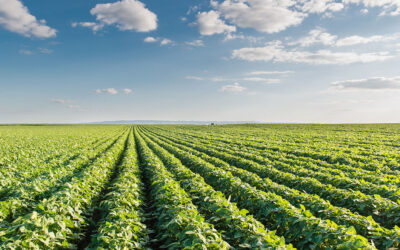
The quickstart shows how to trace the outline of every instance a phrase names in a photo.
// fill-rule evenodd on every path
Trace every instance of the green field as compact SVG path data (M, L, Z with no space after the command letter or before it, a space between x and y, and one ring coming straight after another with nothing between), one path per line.
M207 126L185 125L142 125L138 126L116 125L36 126L0 126L0 249L43 249L47 248L66 249L184 249L375 249L400 248L400 124L336 125L255 124L251 125L223 125Z

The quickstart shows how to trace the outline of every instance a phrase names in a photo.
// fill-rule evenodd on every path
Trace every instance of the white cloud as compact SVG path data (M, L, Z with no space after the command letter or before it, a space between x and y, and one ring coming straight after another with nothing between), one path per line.
M246 74L247 75L285 75L294 73L294 71L253 71Z
M224 38L224 41L227 41L237 39L246 39L246 36L242 34L239 34L227 33Z
M54 51L50 49L46 48L40 48L38 49L40 53L45 54L52 54Z
M311 30L308 35L308 36L301 38L298 40L294 42L288 43L290 45L297 45L297 44L303 47L307 47L316 44L331 45L335 44L335 42L337 38L337 36L329 34L322 29L320 28L316 28L318 29Z
M204 46L204 44L202 40L193 40L195 41L186 42L186 44L192 46L196 47L200 47Z
M50 49L46 48L39 48L36 50L24 49L20 49L19 52L20 54L25 55L32 55L37 53L46 54L52 54L54 51Z
M132 90L128 88L126 88L122 90L125 94L131 94L132 92Z
M327 11L336 12L342 10L344 7L343 3L339 3L334 0L304 0L300 1L297 1L301 3L299 8L305 12L312 13L323 13Z
M263 39L264 41L266 37L261 36L257 37L255 36L245 35L242 33L226 33L224 36L224 37L223 41L226 42L231 40L240 39L249 41L250 44L258 44L263 42Z
M262 32L273 33L285 30L286 28L300 24L307 15L292 9L296 2L289 0L275 1L277 0L242 0L238 1L226 0L220 3L212 0L212 5L224 18L239 27L244 28L252 28Z
M315 44L322 44L328 46L336 46L340 47L343 46L349 46L361 44L365 44L375 42L386 42L395 40L400 38L400 34L398 33L387 35L377 35L366 37L355 35L342 38L339 39L336 35L332 35L321 28L317 28L309 32L308 36L304 37L292 42L288 42L287 44L292 46L295 45L299 45L303 47L308 47Z
M22 35L27 37L48 38L55 37L57 31L54 29L46 25L46 20L37 20L36 17L30 14L28 9L18 0L0 0L0 24L3 28L8 30Z
M62 104L71 104L76 102L74 100L66 99L59 99L53 98L49 100L52 102Z
M274 78L270 78L258 77L258 75L268 75L277 74L282 75L286 74L293 73L293 71L258 71L256 72L251 72L244 75L248 75L251 77L247 77L239 78L241 77L233 78L215 77L211 77L205 78L207 77L193 76L187 76L184 78L191 80L201 81L222 82L228 82L226 81L234 82L232 81L239 82L243 82L241 81L250 82L262 82L270 84L278 83L282 80Z
M400 15L400 1L398 0L343 0L343 3L348 4L354 4L363 5L367 8L380 7L383 9L380 15L391 15L393 16Z
M269 84L274 84L279 83L282 81L279 79L268 78L256 77L249 77L241 79L244 81L257 82L261 82Z
M269 78L271 79L267 79L266 83L271 84L276 84L281 82L281 79L277 79Z
M329 50L319 50L315 52L293 49L289 50L283 47L280 42L275 42L263 47L247 48L237 49L232 52L232 57L249 61L262 61L285 62L297 63L320 64L348 64L360 62L363 63L382 61L388 60L393 57L388 52L368 53L344 52L333 52Z
M337 81L332 83L332 85L336 88L344 90L347 89L354 89L375 90L381 90L400 89L400 76L396 77L389 78L385 77L375 77L363 79L353 80Z
M162 45L174 44L173 43L173 41L169 39L165 38L163 38L160 43Z
M146 37L144 40L144 42L151 43L157 42L158 40L158 38L150 37Z
M95 32L101 29L106 25L115 25L120 31L133 30L140 32L146 32L154 30L157 28L157 15L146 8L144 4L137 0L122 0L112 3L98 4L93 8L91 9L90 13L95 16L98 23L92 22L78 22L72 23L73 28L74 27L78 26L90 28Z
M162 46L170 44L170 45L174 45L174 42L171 40L167 38L153 37L149 36L144 39L144 42L148 43L152 43L159 42Z
M343 0L339 2L335 0L297 0L297 8L298 8L308 13L329 13L336 12L344 9L344 7L353 4L362 5L365 7L360 11L364 14L368 13L368 8L381 7L382 9L380 15L390 15L394 16L400 14L400 0Z
M33 53L33 51L26 49L20 49L19 52L19 54L26 55L32 55Z
M210 78L210 81L216 82L231 81L231 79L229 79L221 77L214 77Z
M365 44L375 42L383 42L392 41L398 39L400 36L399 34L396 34L392 35L386 35L388 36L377 35L368 37L364 37L356 35L347 37L337 40L336 45L337 46L348 46L360 44Z
M196 76L187 76L184 78L191 80L198 80L199 81L204 80L204 78Z
M202 35L208 35L235 32L235 27L248 28L252 28L260 32L273 33L282 31L290 27L298 25L310 14L321 14L325 17L332 17L334 13L344 10L346 6L353 4L363 5L365 7L360 11L364 14L368 12L368 8L379 7L383 9L380 15L400 15L400 0L345 0L341 1L335 0L283 0L279 1L275 0L210 0L213 10L206 12L202 12L198 14L198 20L199 30ZM227 40L231 38L228 35Z
M116 94L118 94L118 91L114 88L109 88L105 89L99 89L95 90L95 93L98 94L103 94L103 93L115 95Z
M231 79L220 77L216 76L218 77L210 77L208 78L196 76L186 76L186 79L193 80L201 81L205 80L215 82L217 82L232 81L236 79Z
M244 78L241 80L247 81L262 82L264 82L268 80L268 79L260 77L247 77L249 78Z
M238 83L237 82L231 85L226 85L221 87L220 91L225 92L239 93L244 91L245 89L246 91L246 88L242 86Z
M211 10L213 11L198 13L197 17L197 21L199 29L200 34L203 35L210 35L217 34L234 32L236 31L236 27L235 26L227 25L224 21L220 19L220 14L216 11Z
M73 27L83 27L93 29L91 30L95 33L100 30L104 27L104 24L92 22L74 22L70 25Z

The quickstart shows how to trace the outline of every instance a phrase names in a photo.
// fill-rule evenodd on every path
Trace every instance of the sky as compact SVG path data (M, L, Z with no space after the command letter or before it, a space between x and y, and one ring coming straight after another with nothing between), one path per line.
M400 122L400 0L195 0L189 1L179 0L105 0L91 1L44 0L38 1L16 0L0 0L0 123L60 123L123 120L249 121L270 122L346 123Z

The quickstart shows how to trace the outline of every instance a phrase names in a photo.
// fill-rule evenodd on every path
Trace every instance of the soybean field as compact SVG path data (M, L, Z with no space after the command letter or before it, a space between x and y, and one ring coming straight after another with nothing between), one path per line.
M278 124L243 124L237 125L95 125L0 126L0 249L396 249L400 248L400 124L328 125Z

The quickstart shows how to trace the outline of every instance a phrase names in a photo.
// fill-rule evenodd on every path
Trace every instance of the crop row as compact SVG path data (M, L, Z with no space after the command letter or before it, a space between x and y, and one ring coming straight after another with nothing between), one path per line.
M263 179L251 172L232 166L221 160L190 148L186 146L175 144L168 140L159 138L151 137L155 141L159 143L168 143L189 153L195 155L220 168L230 172L235 176L261 190L278 194L295 206L300 207L304 206L305 209L309 209L313 215L334 221L339 224L354 227L358 233L364 236L375 243L376 246L383 249L388 247L399 246L400 231L394 230L390 230L383 228L370 217L366 217L355 214L347 209L333 206L328 202L315 195L310 195L274 182L267 178Z
M342 171L335 169L321 167L310 162L306 162L299 160L287 159L283 156L280 155L276 156L272 156L256 150L248 151L247 152L240 148L240 149L233 147L228 143L217 143L198 139L196 142L199 142L215 149L222 148L226 148L237 151L247 158L263 165L271 165L275 168L282 171L295 174L301 177L310 177L327 184L331 184L336 187L340 188L358 190L366 194L373 195L378 194L395 202L400 201L400 191L396 185L375 184L366 181L358 176L347 177Z
M239 151L235 151L220 147L216 150L203 146L195 141L187 142L177 137L170 138L173 142L190 146L207 154L221 159L235 166L254 172L264 178L268 177L274 182L309 193L319 195L320 197L330 201L334 205L341 207L345 207L351 210L366 216L373 216L373 218L384 226L390 228L394 227L400 220L400 207L398 204L378 196L372 196L366 195L358 191L353 191L345 189L340 189L328 184L324 184L313 178L305 177L299 177L295 174L283 172L272 166L259 164L249 159L247 155Z
M32 181L23 183L19 186L5 199L0 202L0 222L6 219L9 221L31 210L36 204L40 200L53 196L54 193L65 188L65 184L69 181L76 175L83 171L96 160L96 158L102 154L107 152L118 140L118 138L102 145L94 150L89 148L85 151L82 151L78 158L66 164L64 164L49 170L48 174L44 174ZM123 138L122 134L119 138Z
M371 171L377 171L391 173L397 173L400 168L400 160L397 154L393 154L393 147L381 153L378 157L376 147L379 146L378 150L381 151L382 141L387 138L379 138L377 145L372 147L367 150L369 144L365 142L368 137L346 139L343 143L346 147L340 150L340 142L344 140L342 136L335 136L335 142L334 146L327 142L326 138L319 136L315 136L315 133L310 133L310 131L301 131L305 134L289 134L289 130L283 130L283 133L271 134L267 136L263 133L256 133L255 130L246 131L243 133L242 128L239 129L219 130L212 133L203 128L197 130L193 129L191 130L186 127L183 130L169 127L167 129L161 128L156 128L158 129L171 132L172 130L187 134L189 130L191 135L195 134L201 137L212 137L213 139L224 138L229 138L229 140L236 138L241 138L238 140L241 145L246 145L250 144L254 147L256 145L262 149L267 149L274 150L296 156L300 156L320 160L333 165L340 164L362 168ZM358 140L360 144L353 144ZM347 132L345 139L350 135ZM329 138L334 135L328 134ZM291 135L290 139L287 135Z
M19 217L9 223L3 223L0 227L1 247L5 248L19 249L26 248L75 248L81 239L85 230L88 226L91 213L96 205L96 201L105 185L109 180L117 163L122 156L127 137L127 132L122 138L121 136L113 146L82 171L73 176L71 180L63 185L59 191L55 192L47 199L41 201L27 214Z
M164 143L163 147L182 161L188 168L202 176L209 185L229 196L241 207L246 209L266 226L272 229L277 230L277 234L282 236L296 247L322 247L334 246L352 249L357 248L373 248L364 237L357 235L354 228L348 228L343 226L339 226L334 222L327 220L322 220L313 216L308 210L297 209L281 197L273 193L261 191L240 180L240 178L235 177L230 173L214 166L196 156L189 154L182 150Z
M221 134L209 136L205 136L204 134L194 134L178 132L182 136L195 138L197 140L206 141L210 143L222 143L224 146L241 148L240 150L251 152L256 152L261 155L273 159L285 160L290 163L294 161L300 164L315 164L314 169L318 168L319 171L324 171L325 167L329 172L333 169L341 170L336 172L332 171L341 176L346 176L365 180L369 182L381 184L392 184L397 188L400 184L400 178L397 171L383 170L383 167L375 168L372 173L370 169L366 170L360 167L354 166L347 164L342 164L338 162L332 163L318 159L321 157L314 157L298 151L299 146L297 146L296 151L292 151L288 150L284 147L270 147L260 142L256 143L251 143L248 141L236 136L227 137ZM382 175L382 171L386 172ZM170 128L169 133L172 132Z
M233 204L227 200L221 192L216 192L210 185L206 184L201 176L192 172L188 169L176 158L166 150L146 138L145 139L146 143L153 151L164 163L168 170L173 173L174 177L190 196L194 204L197 206L201 213L205 215L206 220L215 226L218 231L224 232L223 237L230 245L242 248L258 249L262 249L278 247L285 247L285 241L283 237L278 237L272 232L266 231L263 225L253 218L247 215L248 211L239 209ZM287 249L291 246L286 246Z
M149 231L145 224L145 214L143 209L144 205L143 183L140 178L141 174L138 157L132 131L128 137L127 147L124 156L118 170L119 175L111 184L112 187L109 193L102 197L104 199L100 205L103 216L96 226L96 231L91 237L89 248L97 249L101 248L106 249L144 249L149 243Z
M14 197L19 195L26 184L31 187L36 185L34 183L41 183L41 181L49 178L53 180L54 171L59 171L60 167L68 165L75 160L87 155L88 150L95 150L105 144L112 137L108 137L93 143L83 144L79 144L80 146L76 148L71 148L62 155L46 161L42 162L37 158L32 158L31 160L36 162L34 166L25 166L25 168L23 176L19 176L7 177L7 181L3 181L1 186L0 192L2 201L12 196ZM115 138L115 135L111 136Z
M200 214L188 195L173 178L171 173L166 170L163 164L152 152L147 146L140 136L135 136L138 147L142 168L150 186L150 197L152 197L151 203L154 207L153 216L158 219L155 224L157 231L156 239L162 248L177 249L182 249L186 247L190 247L194 249L229 249L229 244L223 240L221 236L212 225L206 222L204 218Z

